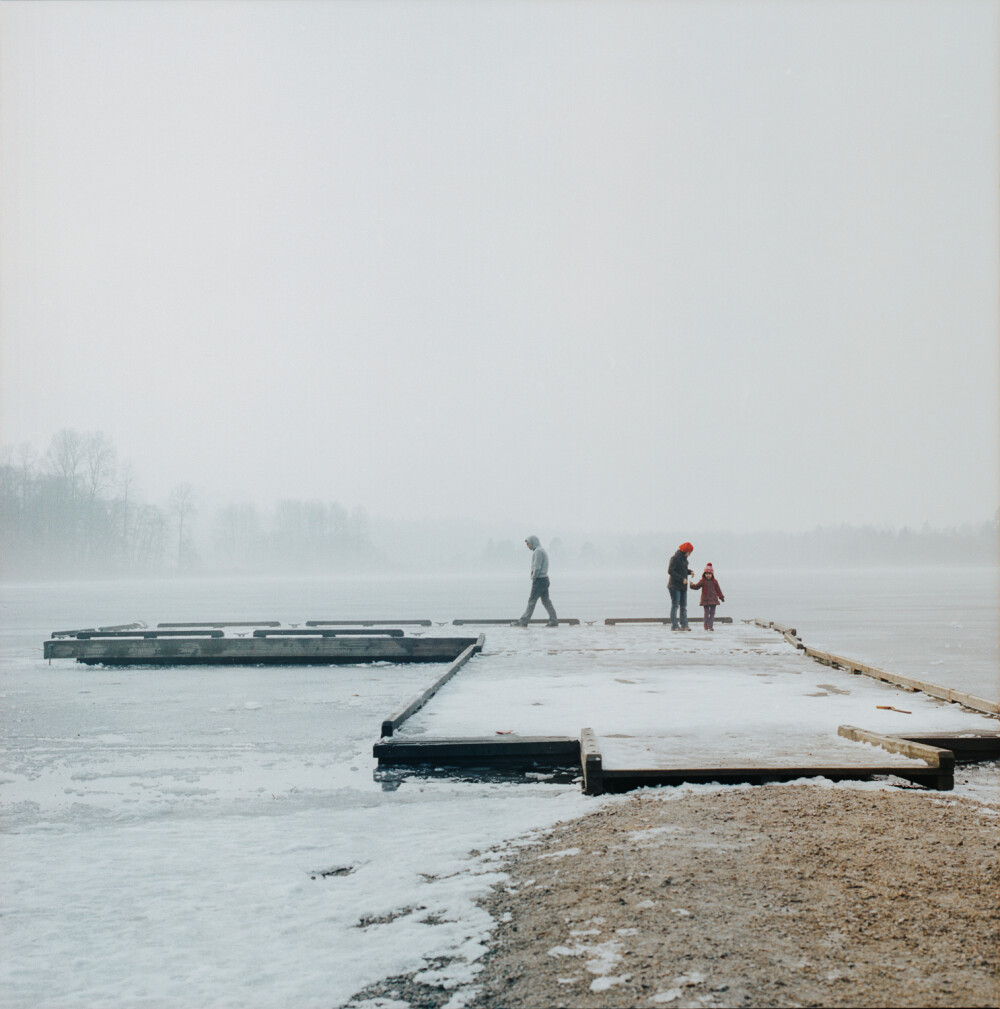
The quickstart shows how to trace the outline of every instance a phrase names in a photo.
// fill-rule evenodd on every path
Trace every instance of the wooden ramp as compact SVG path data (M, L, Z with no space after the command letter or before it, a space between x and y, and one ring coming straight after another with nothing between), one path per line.
M401 630L390 629L362 634L329 630L282 631L268 630L242 636L227 636L220 629L181 631L173 630L120 632L80 631L73 637L54 638L44 643L43 656L48 659L74 659L79 663L119 666L226 665L352 664L379 662L406 663L437 663L453 661L468 648L477 645L478 639L465 637L406 637Z

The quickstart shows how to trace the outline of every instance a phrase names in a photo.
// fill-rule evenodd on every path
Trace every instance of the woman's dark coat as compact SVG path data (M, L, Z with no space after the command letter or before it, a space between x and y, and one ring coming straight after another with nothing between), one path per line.
M687 556L683 550L677 550L669 562L668 571L669 578L668 587L675 589L681 589L685 587L684 583L686 578L694 573L688 566Z

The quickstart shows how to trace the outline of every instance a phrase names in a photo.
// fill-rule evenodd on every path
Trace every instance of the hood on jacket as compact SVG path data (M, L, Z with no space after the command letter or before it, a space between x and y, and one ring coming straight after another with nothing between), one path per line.
M526 538L526 542L529 547L533 550L540 546L540 541L538 537L534 535L531 535Z

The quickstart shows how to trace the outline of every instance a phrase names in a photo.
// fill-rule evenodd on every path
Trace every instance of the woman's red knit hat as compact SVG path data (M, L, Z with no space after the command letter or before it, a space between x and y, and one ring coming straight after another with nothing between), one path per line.
M693 545L689 542L685 542L680 545L679 549L684 552L687 553L693 552Z

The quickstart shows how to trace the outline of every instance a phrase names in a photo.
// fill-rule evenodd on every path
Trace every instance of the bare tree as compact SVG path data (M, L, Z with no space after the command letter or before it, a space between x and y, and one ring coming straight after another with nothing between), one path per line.
M22 502L26 502L31 482L35 476L38 460L38 453L30 442L25 441L20 444L17 451L18 465L20 470Z
M158 506L148 504L139 506L136 511L133 536L132 564L142 569L155 569L160 566L169 530L166 516Z
M183 483L174 487L170 495L169 504L170 512L177 524L178 544L177 562L179 567L183 567L187 542L185 538L185 526L190 524L196 514L194 487L189 483Z
M117 458L117 452L111 440L102 432L95 432L84 436L84 467L88 496L91 503L112 486Z
M71 498L76 496L86 453L86 440L80 433L72 429L63 428L53 436L47 453L46 460L49 472L63 483Z
M126 461L119 469L117 485L118 489L118 497L117 502L121 510L121 556L127 560L130 555L129 518L130 498L136 486L136 480L134 466L130 461Z
M251 503L227 505L216 513L213 530L213 545L218 559L227 567L243 567L258 562L261 539L260 519L255 505Z

